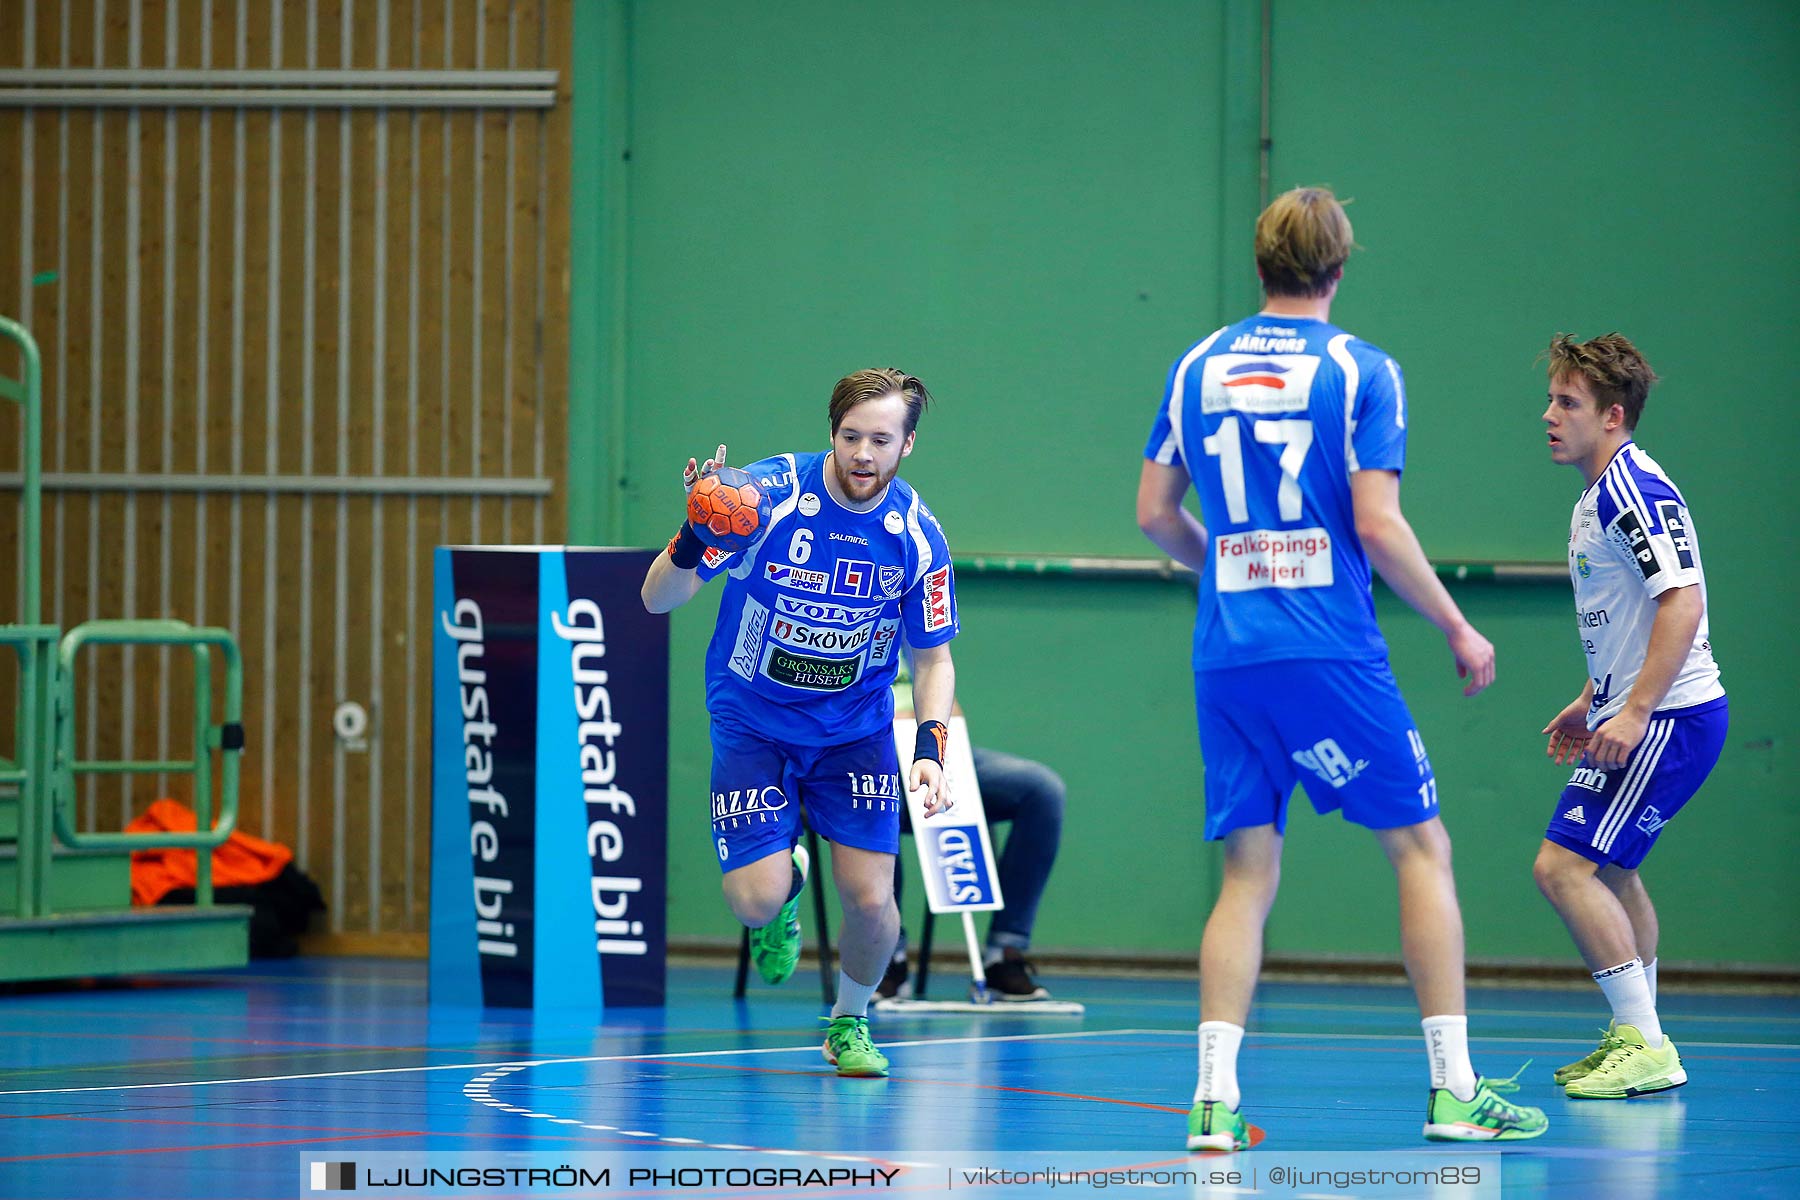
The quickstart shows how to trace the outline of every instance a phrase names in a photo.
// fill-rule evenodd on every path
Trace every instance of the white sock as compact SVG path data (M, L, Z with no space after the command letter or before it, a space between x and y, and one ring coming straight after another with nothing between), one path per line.
M1239 1108L1241 1097L1236 1070L1238 1052L1245 1032L1243 1027L1224 1021L1210 1021L1199 1024L1199 1080L1194 1099L1195 1104L1205 1101L1223 1101L1233 1112Z
M875 989L876 983L863 984L854 980L841 969L838 980L837 997L831 1012L832 1017L846 1016L866 1016L869 1003Z
M1645 976L1649 987L1652 1004L1656 1003L1658 986L1657 981L1657 971L1658 959L1654 958L1644 967Z
M1432 1089L1447 1088L1457 1100L1464 1102L1471 1100L1475 1094L1476 1080L1468 1052L1466 1015L1441 1015L1423 1018L1421 1024L1426 1044Z
M1629 961L1593 974L1610 1005L1616 1023L1633 1025L1642 1033L1649 1048L1661 1048L1664 1039L1647 975L1641 959L1635 957Z

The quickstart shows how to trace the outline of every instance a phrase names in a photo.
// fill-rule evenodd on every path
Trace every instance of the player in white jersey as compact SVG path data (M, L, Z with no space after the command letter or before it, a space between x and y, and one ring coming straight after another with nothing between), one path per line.
M1468 1051L1462 929L1447 833L1439 819L1436 783L1425 747L1392 674L1370 591L1371 564L1398 595L1440 629L1471 696L1494 681L1494 647L1469 624L1437 578L1399 506L1399 480L1405 458L1406 408L1400 369L1384 351L1329 323L1329 311L1353 242L1348 217L1329 189L1301 187L1278 198L1258 219L1254 249L1267 300L1261 312L1210 335L1177 360L1145 450L1138 500L1138 524L1160 548L1201 574L1193 652L1198 728L1205 770L1206 838L1225 841L1223 884L1202 938L1199 1079L1188 1121L1189 1150L1242 1150L1258 1135L1241 1114L1236 1062L1260 966L1264 928L1277 889L1289 798L1301 778L1312 805L1370 829L1396 871L1404 958L1419 1003L1430 1079L1424 1134L1437 1141L1537 1138L1548 1126L1542 1110L1503 1100L1513 1081L1478 1078ZM1198 493L1204 526L1182 506L1190 485Z
M1675 1046L1662 1032L1655 1004L1657 916L1637 870L1664 827L1695 793L1721 755L1729 709L1708 639L1705 587L1697 538L1683 497L1661 468L1631 440L1656 374L1629 340L1612 332L1583 343L1561 334L1549 346L1549 403L1544 415L1552 461L1579 469L1586 485L1572 514L1567 555L1589 679L1581 694L1544 727L1549 758L1579 764L1556 805L1533 869L1539 887L1558 912L1612 1009L1613 1018L1596 1051L1554 1073L1569 1097L1620 1100L1680 1086L1688 1079Z

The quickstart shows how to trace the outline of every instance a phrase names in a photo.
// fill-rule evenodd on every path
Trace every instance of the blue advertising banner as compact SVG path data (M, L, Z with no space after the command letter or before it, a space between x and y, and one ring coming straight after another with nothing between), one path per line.
M637 593L653 551L439 547L434 563L433 834L430 981L433 1002L543 1008L661 1005L665 995L666 907L667 617L645 613Z

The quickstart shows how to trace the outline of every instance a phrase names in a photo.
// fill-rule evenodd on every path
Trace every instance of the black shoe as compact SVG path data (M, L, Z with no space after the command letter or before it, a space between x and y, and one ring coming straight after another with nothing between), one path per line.
M1028 1002L1050 999L1050 992L1036 981L1036 969L1027 959L1003 959L987 966L985 973L989 993L995 1000L1007 1002Z
M909 980L907 961L903 957L891 960L882 980L878 983L874 994L877 999L910 998L913 990Z

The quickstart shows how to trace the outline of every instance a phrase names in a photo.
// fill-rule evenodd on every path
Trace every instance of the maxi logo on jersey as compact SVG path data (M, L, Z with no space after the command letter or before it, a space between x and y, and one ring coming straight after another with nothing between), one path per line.
M928 633L948 627L951 622L949 587L950 566L946 565L926 575L924 579L924 612L923 627Z
M824 572L805 569L784 564L768 563L764 565L766 578L778 586L796 590L823 594L826 590L831 577Z
M1277 354L1261 355L1226 353L1205 358L1202 375L1201 410L1203 414L1238 412L1256 414L1296 411L1307 408L1314 378L1319 365L1319 357L1308 354Z

